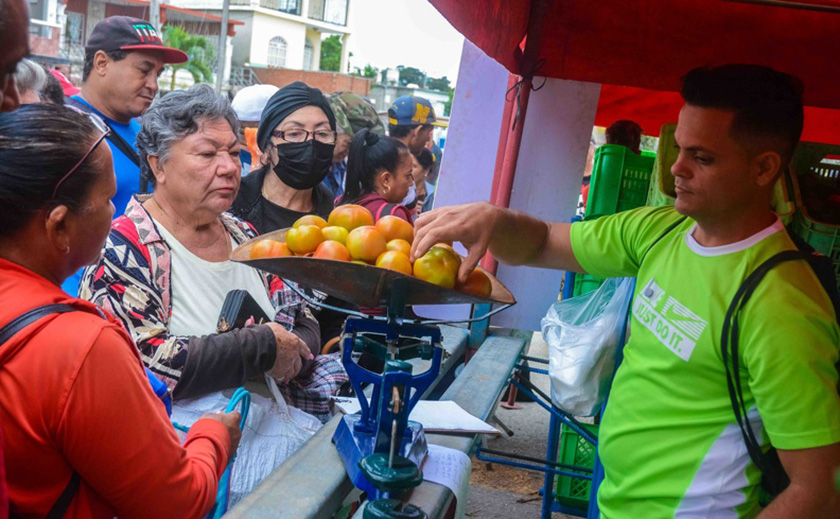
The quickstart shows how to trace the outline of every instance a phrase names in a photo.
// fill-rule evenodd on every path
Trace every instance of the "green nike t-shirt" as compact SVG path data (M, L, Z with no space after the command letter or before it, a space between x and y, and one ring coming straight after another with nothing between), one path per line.
M750 459L732 410L719 346L724 315L738 287L757 266L779 251L796 249L780 221L744 241L720 247L703 247L693 239L694 222L688 218L658 240L681 216L671 208L641 208L587 222L572 224L571 243L576 259L587 272L597 277L636 276L637 283L632 306L631 334L624 351L624 360L616 374L599 435L599 453L607 474L599 490L598 500L602 519L695 519L752 518L760 511L757 502L759 472ZM840 399L837 392L837 363L840 335L830 300L807 262L793 261L777 265L766 275L739 316L740 375L749 418L762 444L788 450L825 446L840 441Z

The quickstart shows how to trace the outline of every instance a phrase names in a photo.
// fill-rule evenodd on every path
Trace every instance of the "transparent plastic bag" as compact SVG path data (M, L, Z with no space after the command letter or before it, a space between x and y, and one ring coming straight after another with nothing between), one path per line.
M266 375L265 379L272 399L252 392L250 408L231 474L229 509L255 488L258 484L308 440L323 425L317 418L287 404L274 379ZM176 401L173 406L172 420L180 424L190 426L206 412L218 412L227 406L232 390L226 390L211 393L198 398Z
M549 346L549 374L551 385L551 397L554 405L575 416L593 416L597 413L607 394L615 366L615 354L623 339L620 335L633 292L634 278L609 278L596 291L556 303L551 307L541 322L542 334Z

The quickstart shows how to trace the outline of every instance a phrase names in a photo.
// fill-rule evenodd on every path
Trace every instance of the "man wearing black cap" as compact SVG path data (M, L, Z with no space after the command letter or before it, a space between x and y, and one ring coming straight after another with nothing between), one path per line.
M157 31L147 21L124 16L115 16L104 19L95 26L86 44L82 86L80 94L70 97L67 102L85 111L94 112L102 118L112 130L107 139L113 155L113 164L117 181L117 192L113 199L116 215L122 215L130 199L135 193L147 191L146 182L141 181L139 161L135 148L136 136L140 129L139 123L134 119L142 115L150 106L158 91L158 79L163 70L165 64L182 63L188 61L188 56L180 50L165 47ZM62 288L72 295L77 294L80 275L69 277Z
M81 93L71 98L87 110L97 113L108 123L112 130L112 137L115 133L124 140L128 147L117 138L108 138L113 153L118 192L114 199L115 214L122 214L129 199L140 187L139 161L134 150L136 135L140 128L139 124L133 120L143 114L151 104L158 91L158 79L163 70L165 64L187 62L188 56L180 50L165 47L157 31L147 21L123 16L114 16L99 22L92 31L86 46Z

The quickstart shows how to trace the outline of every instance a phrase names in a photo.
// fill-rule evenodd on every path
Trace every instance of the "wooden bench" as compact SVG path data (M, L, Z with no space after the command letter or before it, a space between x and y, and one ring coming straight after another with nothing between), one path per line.
M250 494L228 512L224 517L234 519L239 518L266 519L270 518L307 519L330 519L354 487L348 478L340 458L331 440L340 419L340 414L328 422L294 454L273 472ZM443 338L442 344L446 353L442 363L441 373L427 393L432 392L438 384L462 359L468 343L468 333L467 329L451 326L441 326ZM429 361L415 360L416 372L421 372L429 366ZM467 368L473 366L471 361Z

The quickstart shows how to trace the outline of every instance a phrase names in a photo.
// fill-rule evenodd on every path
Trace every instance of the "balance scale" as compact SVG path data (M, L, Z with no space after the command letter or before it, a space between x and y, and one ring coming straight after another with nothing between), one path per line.
M441 287L400 273L371 266L331 260L301 257L250 259L250 246L264 238L284 241L286 228L244 243L231 253L231 259L271 273L362 307L386 307L386 316L371 316L317 302L295 289L297 293L311 304L348 314L342 335L342 361L361 407L361 413L343 416L332 438L349 476L355 486L368 494L370 500L364 511L364 519L424 519L428 516L417 507L395 499L398 495L419 485L423 480L421 465L428 451L422 424L408 419L412 409L439 375L443 353L441 332L437 325L445 321L405 318L405 307L413 305L450 304L502 304L498 309L476 320L484 320L516 303L508 290L489 273L493 291L488 299ZM383 372L377 373L359 365L358 360L362 356L377 359L384 364ZM413 374L412 359L431 360L431 367L423 373ZM369 401L364 392L364 384L370 385L372 390Z

